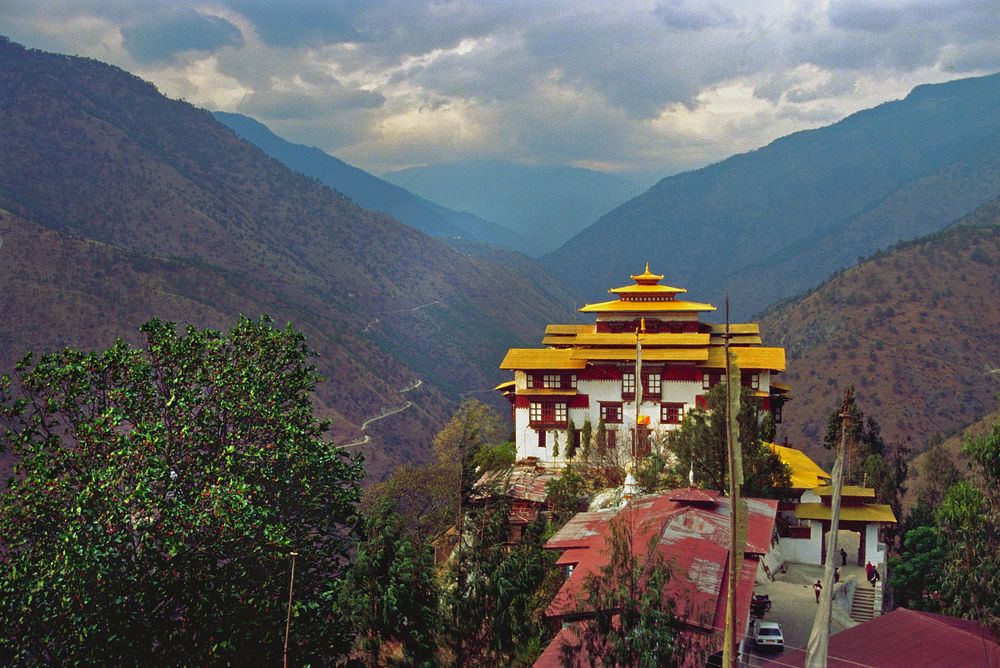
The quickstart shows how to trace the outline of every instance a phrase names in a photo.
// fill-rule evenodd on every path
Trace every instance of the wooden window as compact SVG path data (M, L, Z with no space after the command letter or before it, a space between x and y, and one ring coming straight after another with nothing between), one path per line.
M606 438L607 446L610 450L617 447L617 430L611 429L606 432Z
M703 373L702 385L703 389L710 389L716 385L725 382L725 373Z
M528 379L527 386L531 389L541 389L543 386L543 378L541 374L529 374Z
M569 387L573 389L577 389L577 375L572 373L569 377Z
M538 433L538 447L544 449L546 446L546 433L544 429L539 429L537 433Z
M560 403L542 402L531 402L529 405L529 423L533 425L564 425L567 421L567 404L564 402Z
M683 422L684 414L684 403L662 402L660 409L660 420L661 424L679 424Z
M622 396L630 398L634 396L635 392L635 372L622 372Z
M643 374L643 392L645 396L658 398L662 392L662 382L660 372L652 372Z
M621 402L600 402L600 419L607 424L614 424L622 422L622 415L623 411Z
M560 389L562 386L562 375L553 373L551 374L544 374L543 379L543 387L547 389Z

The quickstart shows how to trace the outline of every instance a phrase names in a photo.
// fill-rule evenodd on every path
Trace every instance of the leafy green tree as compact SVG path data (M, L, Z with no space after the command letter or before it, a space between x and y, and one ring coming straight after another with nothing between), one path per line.
M503 442L506 431L498 414L486 404L469 398L461 404L456 412L442 430L434 438L433 449L439 461L460 464L461 468L460 490L466 497L471 491L478 477L476 470L476 457L481 449Z
M692 648L685 647L677 631L674 601L664 593L672 576L670 566L656 547L659 535L652 538L644 560L638 559L633 546L633 535L627 518L619 516L610 523L609 561L599 572L587 576L577 611L584 618L573 627L574 631L560 649L563 666L591 666L598 657L603 666L648 668L679 665L684 660L694 665Z
M935 525L925 525L912 528L904 534L899 556L890 557L890 576L889 583L893 590L896 605L913 609L934 612L941 612L939 597L943 574L943 568L948 556L948 550L940 531Z
M439 618L438 602L440 594L434 572L433 553L429 546L414 539L403 524L390 494L383 494L374 502L364 518L361 540L341 592L341 609L350 615L359 630L358 646L372 667L386 665L382 650L387 642L399 642L407 665L430 665L435 663L436 645L435 639Z
M555 591L547 591L544 586L553 570L555 554L542 548L544 523L540 520L528 525L520 543L513 545L507 543L510 502L501 497L493 497L484 504L470 511L465 522L467 539L458 548L459 558L453 558L446 604L452 610L451 641L457 666L486 666L507 665L527 647L539 647L537 640L547 633L542 622L542 612ZM465 566L460 572L455 567L460 564Z
M944 446L941 436L937 434L930 441L919 470L918 501L925 503L928 507L935 508L940 504L947 492L952 486L961 480L961 475L951 455Z
M593 426L588 416L585 420L581 430L581 457L584 461L588 460L593 438Z
M707 395L708 410L694 409L687 414L681 427L668 433L667 448L674 460L673 478L687 478L689 469L693 466L696 485L725 492L728 488L725 406L725 386L721 384L712 388ZM743 495L760 497L781 496L782 490L790 487L790 470L771 449L763 445L761 436L767 433L763 412L749 390L741 388L738 422L744 474Z
M576 454L576 429L573 419L568 418L565 434L566 434L566 446L565 455L567 460L573 460Z
M547 501L551 509L550 533L560 528L579 511L580 504L586 499L588 494L587 483L574 466L567 466L559 477L546 483Z
M949 557L945 563L942 586L943 605L946 613L978 620L988 624L995 633L1000 633L1000 422L996 422L990 433L963 445L963 451L969 458L974 475L972 482L960 481L949 489L937 513L937 522L949 550Z
M172 324L154 320L141 327L146 342L137 348L120 340L107 350L91 353L70 349L21 362L0 389L4 444L18 457L15 476L0 500L0 664L198 665L224 663L279 663L282 655L291 551L298 552L289 653L296 663L328 664L347 649L353 635L350 620L335 614L333 607L355 536L355 516L363 465L321 437L327 425L315 419L309 397L319 380L302 335L290 328L276 330L268 320L241 320L227 333L189 327L180 335Z
M487 444L481 447L473 458L474 467L480 472L503 471L511 469L516 464L516 444L510 440L494 444Z

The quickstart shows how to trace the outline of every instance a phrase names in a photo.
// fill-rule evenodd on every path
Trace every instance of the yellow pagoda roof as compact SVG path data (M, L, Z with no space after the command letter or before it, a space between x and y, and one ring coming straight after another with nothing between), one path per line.
M684 361L701 362L708 358L708 352L707 348L659 348L642 351L642 361ZM582 360L621 361L636 360L636 353L635 349L607 348L574 348L568 350L572 358Z
M657 282L663 279L664 275L653 274L650 270L649 264L647 260L643 274L633 275L629 277L638 282Z
M734 345L760 345L762 340L759 334L731 334L730 343ZM716 346L722 346L725 342L722 334L711 333L711 345Z
M654 284L650 285L642 284L633 284L616 288L612 288L607 292L615 294L631 294L635 293L648 294L674 294L687 292L685 288L680 288L664 285Z
M573 336L584 333L593 333L595 330L595 325L591 324L550 324L546 326L545 335L571 335Z
M742 369L765 369L775 371L784 371L786 366L784 349L775 347L734 346L729 349L735 353L738 366ZM717 347L711 347L708 353L708 358L702 366L710 368L725 368L725 352L723 348Z
M840 521L847 521L878 522L885 523L897 523L896 518L890 506L882 504L866 504L859 506L840 506ZM820 503L804 503L796 506L795 513L797 518L811 520L831 520L833 507Z
M555 370L577 370L586 368L586 360L575 359L570 356L572 349L534 349L510 348L500 366L501 369L516 370L550 369Z
M801 450L764 441L765 445L777 454L783 463L791 468L791 487L797 489L812 489L818 486L825 480L829 480L831 476L819 466Z
M506 392L515 391L515 381L505 381L495 386L494 391Z
M730 333L738 335L749 334L760 334L759 323L730 323L729 328ZM726 330L725 323L710 323L711 333L716 334L724 334Z
M574 336L558 335L546 336L542 343L548 345L612 346L628 346L634 349L636 341L635 333L587 333ZM642 335L641 340L643 348L661 346L707 346L709 342L709 335L697 333L654 333Z
M634 301L616 300L586 305L578 310L582 312L627 312L670 311L684 312L707 311L713 311L717 308L710 304L682 301L668 300L664 299L651 301Z
M841 493L843 497L854 497L875 498L875 489L861 486L847 485L843 485ZM816 494L821 497L833 495L833 488L829 485L824 485L811 490Z

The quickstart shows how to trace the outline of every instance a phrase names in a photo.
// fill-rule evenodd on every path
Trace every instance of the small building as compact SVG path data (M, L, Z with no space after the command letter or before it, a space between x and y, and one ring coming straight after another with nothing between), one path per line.
M525 527L536 519L539 514L548 510L547 495L547 486L549 482L560 477L562 469L545 468L534 462L525 462L508 471L495 471L485 473L477 482L470 502L475 504L495 493L510 499L511 507L508 519L509 539L511 543L520 542Z
M546 618L564 627L534 664L538 667L561 666L560 652L564 639L572 636L575 623L594 615L581 600L587 576L599 574L609 561L609 542L612 520L619 518L632 523L633 551L638 563L646 563L651 545L672 568L672 576L663 595L673 598L679 630L691 645L702 648L705 659L721 651L728 590L730 523L730 500L714 491L697 489L682 489L637 498L620 508L578 514L548 541L544 547L561 552L557 564L564 568L566 580L546 611ZM760 560L771 550L777 501L746 498L748 513L743 563L738 564L737 613L737 643L748 629L751 597Z
M681 299L685 289L661 284L663 276L651 273L648 263L644 272L631 276L634 284L609 290L617 299L584 306L579 311L595 316L594 324L550 324L546 329L542 348L511 348L499 367L513 372L514 379L496 387L511 400L518 460L533 457L544 463L563 464L579 442L581 427L588 421L594 430L603 422L609 445L627 448L635 441L643 449L648 434L678 428L688 410L706 406L705 392L725 379L724 326L700 321L701 314L717 310L714 305ZM764 409L771 411L778 423L789 388L774 382L775 375L785 370L784 348L762 346L758 323L730 324L730 344L740 369L742 385L752 390ZM566 430L571 421L575 428L571 434Z
M832 511L832 494L831 477L800 450L774 444L766 444L792 469L792 487L790 495L780 503L777 523L782 559L789 561L808 564L825 564L826 536L831 527ZM867 487L843 485L838 530L856 532L859 536L857 553L854 557L859 566L870 562L878 567L886 561L886 545L880 541L880 531L883 526L897 521L890 506L875 503L875 490Z

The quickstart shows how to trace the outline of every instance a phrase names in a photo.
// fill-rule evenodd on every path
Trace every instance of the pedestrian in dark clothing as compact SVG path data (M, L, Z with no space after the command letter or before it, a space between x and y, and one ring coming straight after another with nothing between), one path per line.
M873 566L870 561L868 561L865 566L866 572L866 579L870 581L871 581L872 577Z
M835 568L833 576L834 576L834 583L839 583L840 577L840 570L839 568Z
M813 587L816 599L817 604L819 603L820 597L821 592L823 587L820 580L817 580Z
M846 566L847 553L846 552L842 547L840 550L840 554L842 562L842 566Z

